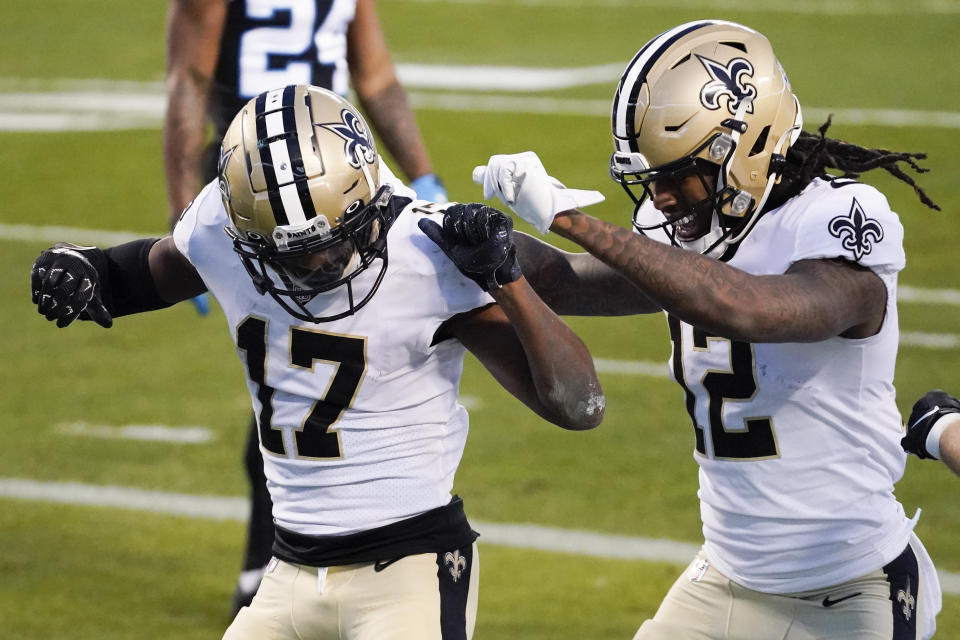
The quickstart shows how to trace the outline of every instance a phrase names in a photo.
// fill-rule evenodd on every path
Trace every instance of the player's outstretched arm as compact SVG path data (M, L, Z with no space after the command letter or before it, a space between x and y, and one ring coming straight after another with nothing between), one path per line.
M104 327L110 328L115 317L162 308L205 292L205 286L194 268L176 248L171 236L160 239L143 239L104 249L59 243L41 253L35 261L31 274L31 295L39 313L62 328L77 319L94 321Z
M661 308L691 324L726 337L751 342L813 342L840 335L856 338L869 336L878 329L885 311L886 291L880 279L870 271L842 261L810 260L798 262L780 276L755 276L693 252L679 250L590 215L578 209L604 199L599 192L568 189L548 174L534 152L495 156L474 171L474 181L484 186L484 198L496 197L545 234L548 230L577 244L632 284L632 291L606 276L591 294L590 287L572 290L566 297L558 288L558 274L580 275L586 268L602 274L577 254L550 253L541 245L525 240L521 246L523 267L536 291L561 313L600 315L644 312ZM620 308L627 302L637 309Z
M559 212L550 229L563 237L576 243L624 276L645 295L668 312L689 323L715 335L748 342L816 342L840 335L851 338L869 337L878 331L885 313L886 290L881 279L870 269L843 260L821 259L800 260L779 275L755 275L697 253L661 243L580 211Z
M605 400L590 353L579 338L535 293L523 277L517 262L510 218L497 210L479 204L457 205L446 209L442 227L429 219L419 221L420 227L464 273L490 294L498 304L451 319L442 330L447 335L457 338L470 350L504 387L540 416L564 428L578 430L594 428L603 420Z
M518 258L523 274L539 297L555 312L560 315L603 316L617 316L659 312L661 308L625 277L589 253L564 251L527 234L516 232L514 236Z

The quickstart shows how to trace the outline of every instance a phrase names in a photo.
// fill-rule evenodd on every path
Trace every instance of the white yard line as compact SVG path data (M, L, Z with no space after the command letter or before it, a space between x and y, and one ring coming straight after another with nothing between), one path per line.
M572 68L545 68L478 65L438 65L409 63L397 65L397 73L404 85L409 88L484 91L512 91L524 93L560 89L599 84L614 86L626 65L620 62Z
M668 366L665 358L662 362L632 361L617 360L602 358L595 358L594 362L597 373L631 375L639 375L653 377L660 377L664 378L668 377Z
M18 478L0 478L0 498L50 503L138 510L168 515L216 520L245 521L249 513L248 501L244 498L190 495L113 486L102 486L74 483L42 482ZM554 528L535 525L472 521L473 526L481 533L480 543L541 551L566 553L611 559L641 560L684 565L691 561L700 545L687 542ZM945 594L960 595L960 574L939 570L940 580Z
M901 331L899 345L905 346L934 349L957 349L960 345L960 338L955 334L944 334L920 332L913 332Z
M132 241L149 235L130 231L116 231L58 226L43 226L20 224L8 224L0 223L0 240L12 241L53 243L68 240L76 244L110 246Z
M550 97L507 96L493 94L437 93L411 92L409 97L415 108L454 111L471 111L602 117L609 118L611 105L609 100ZM850 125L867 125L897 127L943 128L953 129L960 128L960 113L953 112L887 109L830 108L804 107L804 117L807 122L820 122L832 115L834 122Z
M898 288L898 301L924 304L941 305L960 306L960 291L951 289L930 289L899 285Z
M54 432L65 435L109 439L136 440L188 444L203 444L213 440L212 432L208 428L195 426L173 427L161 425L129 425L115 426L95 424L82 421L75 421L55 425Z
M398 64L398 73L410 91L410 99L415 108L439 110L609 117L611 103L606 99L588 99L483 93L493 91L528 93L596 84L614 86L624 64L616 63L569 68L545 68ZM149 82L61 79L51 80L0 78L0 131L81 131L156 128L161 127L166 104L162 84ZM833 113L835 123L897 127L960 128L960 112L890 109L827 108L805 107L804 112L808 122L819 121ZM447 89L443 92L414 91L418 89Z

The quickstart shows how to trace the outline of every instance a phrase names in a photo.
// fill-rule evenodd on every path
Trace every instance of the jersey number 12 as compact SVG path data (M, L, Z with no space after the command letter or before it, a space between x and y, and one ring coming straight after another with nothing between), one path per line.
M733 429L726 429L723 419L723 408L726 401L747 401L753 398L757 390L754 355L751 344L707 335L703 330L693 328L693 350L704 351L710 349L712 343L718 341L728 343L730 358L730 367L728 371L709 370L702 376L701 385L706 394L707 408L713 452L713 458L731 460L758 460L778 457L779 453L771 417L752 417L743 419L743 424ZM669 316L668 321L673 348L672 365L674 376L685 392L686 407L695 428L697 453L707 455L703 427L697 422L696 405L702 399L692 391L686 377L683 359L684 352L682 325L676 317Z

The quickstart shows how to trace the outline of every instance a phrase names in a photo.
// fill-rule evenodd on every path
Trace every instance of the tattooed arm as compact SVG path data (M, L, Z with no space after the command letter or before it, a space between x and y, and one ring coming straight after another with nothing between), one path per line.
M561 250L526 234L515 232L514 237L518 258L523 274L541 299L558 315L613 316L657 312L661 307L645 296L643 292L616 271L588 253L572 253Z
M557 234L576 243L631 282L645 303L656 305L690 324L728 338L750 342L814 342L837 336L860 338L875 334L882 324L886 302L886 288L878 276L870 270L842 260L806 260L795 263L782 275L756 276L696 253L660 243L574 209L558 214L550 228ZM564 285L563 272L554 259L548 262L539 254L532 252L540 262L534 267L549 304L552 296L569 296L575 306L585 287ZM627 297L627 288L609 285L615 281L608 275L599 280L608 284L601 290L615 300L617 296ZM589 268L588 273L599 274L599 270Z

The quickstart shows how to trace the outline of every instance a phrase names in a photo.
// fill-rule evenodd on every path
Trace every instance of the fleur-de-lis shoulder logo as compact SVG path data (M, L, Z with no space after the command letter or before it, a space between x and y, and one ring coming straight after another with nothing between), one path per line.
M757 97L757 90L755 86L746 82L746 78L753 77L754 69L751 63L743 58L733 58L725 65L697 54L696 56L712 79L701 88L700 95L701 102L707 109L716 110L720 108L720 100L721 96L727 96L726 107L731 115L735 115L743 102L747 101L747 113L753 113L752 101Z
M902 606L902 611L906 620L910 620L912 616L912 612L916 605L914 596L911 593L911 582L909 576L905 588L898 590L897 596L897 600Z
M859 261L864 256L872 251L874 243L878 243L884 239L884 232L882 227L875 219L868 218L859 202L854 197L849 214L835 217L829 222L828 229L831 235L840 239L844 248L853 252L855 260Z
M348 163L355 168L361 168L361 160L367 164L372 164L377 160L374 146L364 123L356 114L344 108L341 112L341 122L319 124L318 125L335 133L345 140L344 152Z
M461 555L458 549L452 552L447 552L444 556L444 564L449 567L449 571L454 582L456 582L460 579L462 572L466 569L467 561L466 557Z

